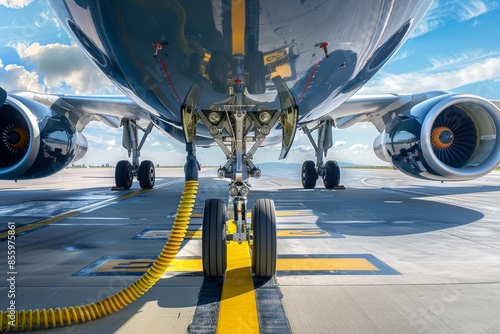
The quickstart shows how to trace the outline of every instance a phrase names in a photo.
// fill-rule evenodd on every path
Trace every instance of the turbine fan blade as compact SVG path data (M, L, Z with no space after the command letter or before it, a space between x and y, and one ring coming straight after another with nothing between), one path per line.
M436 119L433 125L432 130L433 130L439 127L447 127L453 134L453 142L448 148L440 148L433 146L434 152L438 159L450 167L459 168L465 166L472 156L475 150L478 136L476 126L470 115L461 109L454 106L452 106L443 111Z

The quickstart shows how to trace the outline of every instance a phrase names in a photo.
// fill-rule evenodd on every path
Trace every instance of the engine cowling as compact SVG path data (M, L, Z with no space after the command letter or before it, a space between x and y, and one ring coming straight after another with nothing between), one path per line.
M78 131L75 126L66 116L51 109L39 103L23 97L8 95L5 104L0 106L0 179L11 180L39 178L51 175L65 168L72 162L81 159L86 153L88 146L86 138Z
M490 102L477 96L469 95L447 94L432 98L413 107L406 113L395 116L374 142L374 151L380 159L390 162L398 169L404 173L418 178L443 181L452 180L459 181L475 179L485 175L497 167L500 163L500 110Z

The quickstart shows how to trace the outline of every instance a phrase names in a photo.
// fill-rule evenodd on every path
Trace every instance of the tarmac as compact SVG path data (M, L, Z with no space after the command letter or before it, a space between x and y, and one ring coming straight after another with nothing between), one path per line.
M228 254L228 273L222 279L204 279L201 267L201 225L204 201L209 198L221 198L227 202L227 181L216 178L216 170L208 168L201 172L197 200L186 238L175 261L158 283L139 299L116 313L94 321L63 328L47 329L43 333L267 333L498 333L500 328L500 179L499 171L474 181L441 183L412 179L395 170L348 168L342 169L342 183L346 189L326 190L319 179L316 189L303 190L296 165L263 169L263 177L252 182L249 207L256 198L273 198L277 212L278 242L277 275L268 281L251 277L248 246L233 244ZM152 191L142 191L136 181L130 190L114 191L114 170L110 168L71 168L49 178L29 181L0 181L0 255L4 260L0 261L0 308L6 310L13 300L18 310L64 307L87 304L107 297L134 282L149 268L161 250L170 232L183 186L183 170L174 168L157 168L157 184ZM15 227L15 268L7 267L8 230ZM12 286L6 279L15 278L15 297L9 297Z

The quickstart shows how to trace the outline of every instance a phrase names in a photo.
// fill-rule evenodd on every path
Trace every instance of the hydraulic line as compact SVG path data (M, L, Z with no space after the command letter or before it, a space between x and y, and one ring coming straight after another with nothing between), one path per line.
M108 315L121 309L136 300L152 287L164 274L167 268L178 252L183 241L195 203L198 186L198 181L190 180L186 181L170 236L160 254L146 273L137 280L133 284L113 295L91 304L53 309L10 311L0 312L0 331L14 332L23 331L29 331L61 327L92 321Z

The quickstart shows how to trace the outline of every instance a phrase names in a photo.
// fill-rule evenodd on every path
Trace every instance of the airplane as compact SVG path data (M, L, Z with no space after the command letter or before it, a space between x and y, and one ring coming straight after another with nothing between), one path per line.
M250 190L249 177L259 178L262 173L252 161L259 147L281 144L280 160L288 155L297 131L302 130L312 143L316 159L303 162L300 173L303 189L313 189L321 178L326 189L334 189L340 185L340 168L335 160L325 161L332 144L333 129L343 129L359 122L372 122L380 133L374 142L374 150L377 156L405 174L422 179L440 181L460 181L478 178L492 171L500 162L500 102L487 100L479 96L438 91L409 94L355 95L388 61L411 35L432 4L432 0L409 1L401 0L353 1L331 0L161 0L140 1L48 0L49 4L61 25L92 62L123 92L124 96L85 96L48 94L26 91L0 91L0 179L14 180L47 177L62 170L85 155L88 147L83 131L89 122L97 121L116 128L123 127L123 145L131 159L118 161L115 171L115 186L129 190L135 178L145 190L155 187L155 171L153 162L140 159L140 151L153 126L170 138L186 144L185 180L198 180L197 149L217 145L227 157L216 174L222 179L228 178L229 204L217 198L205 201L203 220L202 257L204 276L221 277L226 271L227 242L250 242L252 250L252 268L255 276L270 277L276 273L276 216L273 202L268 199L257 199L252 207L251 223L247 223L247 201ZM236 223L236 233L227 232L228 217Z

